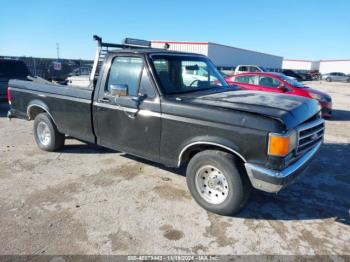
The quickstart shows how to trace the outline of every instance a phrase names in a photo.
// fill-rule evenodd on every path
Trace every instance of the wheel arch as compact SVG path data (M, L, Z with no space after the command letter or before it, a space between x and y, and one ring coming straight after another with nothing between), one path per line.
M239 151L237 146L231 143L226 143L215 141L207 141L203 140L201 141L194 141L189 143L185 146L182 149L179 154L177 166L179 167L183 164L188 162L195 154L204 150L210 150L210 149L214 150L218 150L225 151L229 153L231 153L236 156L245 163L247 162L246 160Z
M41 113L47 113L55 124L57 127L57 125L47 105L41 101L39 100L34 100L30 102L27 107L27 116L28 120L34 120L37 115Z

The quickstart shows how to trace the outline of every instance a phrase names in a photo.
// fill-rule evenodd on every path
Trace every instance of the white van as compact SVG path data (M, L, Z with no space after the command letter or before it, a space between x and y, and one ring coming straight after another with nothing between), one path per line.
M262 68L258 66L254 65L237 65L234 72L234 75L241 73L254 72L263 72L266 71Z

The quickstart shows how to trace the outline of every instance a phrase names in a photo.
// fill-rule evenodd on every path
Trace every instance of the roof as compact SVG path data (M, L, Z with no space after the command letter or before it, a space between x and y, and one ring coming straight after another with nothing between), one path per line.
M283 59L283 61L298 62L319 62L317 61L307 60L295 59Z
M256 51L248 49L241 48L218 43L212 42L204 42L198 41L200 42L192 41L177 41L171 40L167 41L163 40L151 40L151 43L159 43L178 44L197 45L210 45L208 44L216 45L224 47L232 48L237 49L244 51L247 51L261 54L273 56L282 57L282 56Z
M350 59L341 59L337 60L320 60L320 62L349 62L350 60Z
M301 62L345 62L350 61L350 59L337 59L331 60L333 59L329 60L309 60L293 59L283 59L284 61Z
M274 77L278 76L277 77L281 75L281 73L275 72L248 72L244 73L240 73L233 76L253 75L251 74L256 75L269 76Z
M161 53L168 54L187 55L187 56L192 54L195 55L203 56L204 55L193 53L184 52L178 51L170 50L155 48L127 48L123 49L117 49L111 50L108 52L119 53L132 53L143 54L141 53L148 54L157 53L157 54Z
M208 42L201 42L185 41L172 41L156 40L151 40L151 43L161 43L166 44L164 43L173 44L182 44L199 45L207 45L210 43Z

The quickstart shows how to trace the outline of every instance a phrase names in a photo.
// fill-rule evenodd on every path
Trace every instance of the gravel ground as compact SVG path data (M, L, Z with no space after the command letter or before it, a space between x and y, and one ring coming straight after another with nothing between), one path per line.
M237 217L222 217L207 212L197 205L187 190L185 178L180 171L170 169L123 154L83 144L73 139L68 139L66 148L58 153L43 152L38 149L33 139L32 122L14 119L9 123L5 117L7 108L2 104L0 113L0 254L188 254L350 254L350 131L350 84L340 83L310 82L309 86L325 90L334 98L334 118L326 123L325 145L302 177L278 194L254 192L247 207Z

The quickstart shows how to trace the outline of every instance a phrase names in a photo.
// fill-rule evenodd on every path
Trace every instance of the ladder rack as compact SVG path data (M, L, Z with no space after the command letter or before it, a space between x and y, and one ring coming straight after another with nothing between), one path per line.
M151 48L151 43L148 41L136 39L129 38L125 38L122 44L108 43L103 42L101 37L94 35L93 38L97 43L97 48L93 65L90 77L89 79L92 84L96 78L100 73L102 66L104 60L109 50L109 48L118 48L122 49L129 48Z

